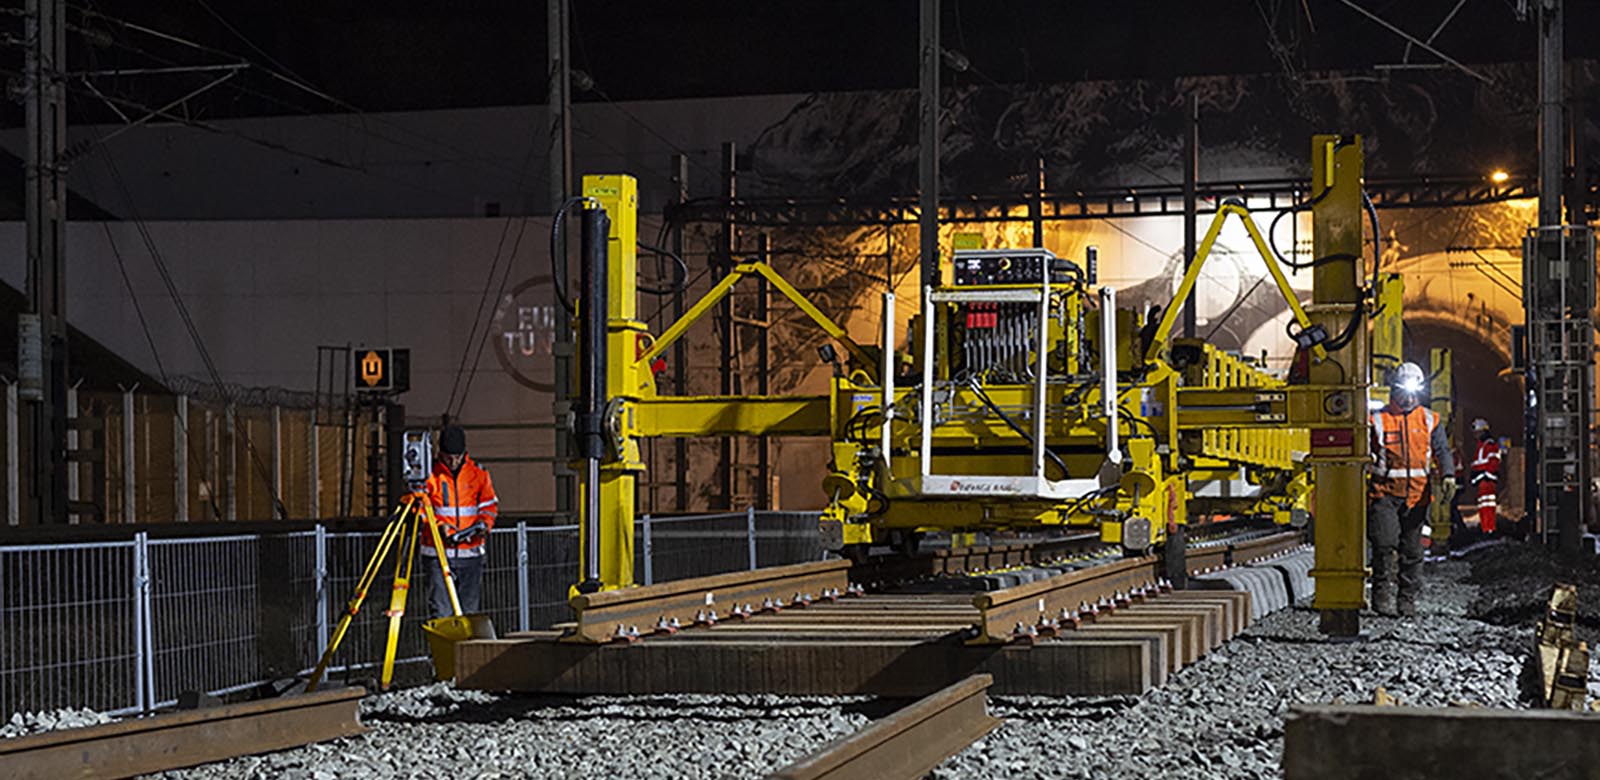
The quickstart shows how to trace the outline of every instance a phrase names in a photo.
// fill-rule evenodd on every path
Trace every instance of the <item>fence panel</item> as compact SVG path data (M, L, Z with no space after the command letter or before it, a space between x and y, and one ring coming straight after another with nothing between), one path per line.
M568 590L577 580L580 570L578 526L528 527L528 579L530 627L536 629L547 628L556 623L570 620L572 616L568 602Z
M314 534L218 537L149 542L152 585L152 636L154 656L154 701L157 707L174 702L179 694L189 691L223 693L294 675L317 653L315 631Z
M652 518L652 570L654 582L658 583L749 569L749 541L746 513ZM636 558L642 554L641 530L636 523ZM643 567L636 564L636 577L642 579Z
M381 535L375 531L330 533L318 531L148 541L142 532L134 541L0 547L0 719L19 711L80 707L120 713L170 705L184 692L227 693L309 672L319 656L328 631L341 616ZM578 526L524 527L508 522L493 532L486 564L482 607L504 635L525 624L537 630L571 619L567 591L580 574ZM652 518L650 567L657 582L742 570L750 566L748 513ZM383 655L396 557L392 553L371 587L330 668L330 677L371 678ZM760 512L755 514L755 556L762 567L820 559L815 513ZM419 624L429 618L427 582L432 559L417 558L397 655L397 681L418 680L430 673L428 648ZM147 570L148 590L141 595L135 580Z
M124 713L139 710L133 553L134 542L0 547L0 690L0 718L16 712L85 707L107 712Z
M396 560L403 556L391 553L376 578L330 666L330 673L375 669L382 659L388 628L388 611L392 594ZM379 537L377 532L327 533L327 557L328 573L326 585L330 619L336 623L344 614L346 605L353 595L366 565L376 548ZM414 664L428 660L427 645L419 624L429 618L427 603L428 595L426 560L418 556L413 569L397 654L397 664ZM308 657L313 666L317 658L314 654Z
M757 511L756 516L756 538L758 567L769 567L822 560L824 553L818 527L820 512L805 512Z
M490 615L499 634L503 635L517 629L519 622L519 607L517 529L514 524L509 523L494 529L487 544L487 551L480 603L481 611ZM430 558L418 563L431 562Z

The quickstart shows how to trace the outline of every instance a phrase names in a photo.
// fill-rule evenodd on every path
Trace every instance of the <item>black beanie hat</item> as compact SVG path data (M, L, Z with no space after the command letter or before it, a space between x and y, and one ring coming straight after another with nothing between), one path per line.
M458 426L452 425L444 428L440 437L440 449L443 454L452 455L464 454L466 450L466 438L464 430Z

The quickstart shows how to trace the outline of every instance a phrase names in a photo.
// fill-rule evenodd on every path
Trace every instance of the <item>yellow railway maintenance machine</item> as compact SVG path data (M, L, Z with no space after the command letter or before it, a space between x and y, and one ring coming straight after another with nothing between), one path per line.
M1317 471L1318 606L1330 631L1352 633L1363 601L1367 359L1361 266L1361 161L1359 141L1320 135L1313 148L1318 171L1311 206L1316 227L1313 306L1302 309L1249 214L1240 203L1222 205L1162 322L1153 333L1138 332L1138 312L1117 310L1114 290L1095 287L1095 257L1081 266L1040 249L956 251L951 282L923 289L921 313L909 323L909 352L900 352L893 294L884 294L881 343L863 347L761 261L740 263L657 338L636 319L635 188L626 175L584 178L577 429L584 466L582 591L630 586L634 479L641 470L638 438L737 435L830 436L833 444L822 485L830 499L821 524L829 546L853 555L892 538L912 547L918 531L1070 526L1098 529L1102 539L1138 553L1160 545L1189 518L1190 480L1241 477L1261 488L1233 511L1271 516L1284 524L1306 515ZM849 367L836 369L829 394L818 396L657 396L650 365L747 276L763 277L849 354ZM1181 303L1190 294L1225 219L1240 216L1290 307L1306 368L1295 385L1199 340L1168 339Z

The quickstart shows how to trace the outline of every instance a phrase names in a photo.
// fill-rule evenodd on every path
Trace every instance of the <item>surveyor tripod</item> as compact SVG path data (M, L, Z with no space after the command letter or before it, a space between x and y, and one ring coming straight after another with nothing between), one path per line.
M425 524L437 557L452 609L452 617L437 620L464 622L463 615L443 542L431 503L422 491L417 490L408 495L386 526L346 608L308 683L307 692L315 690L362 605L386 558L396 547L404 551L395 562L393 584L388 611L388 630L380 677L380 688L387 690L392 680L401 624L411 580L420 529Z

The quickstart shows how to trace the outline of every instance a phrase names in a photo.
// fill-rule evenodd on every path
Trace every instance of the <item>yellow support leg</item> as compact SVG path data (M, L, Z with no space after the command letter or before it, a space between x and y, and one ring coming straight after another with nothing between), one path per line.
M386 613L389 619L387 636L380 677L380 689L387 690L392 680L402 619L405 613L405 608L416 550L417 536L424 513L412 510L412 521L408 529L406 538L401 541L403 556L396 561L394 581L389 608Z
M600 569L601 581L605 589L626 588L634 585L634 518L636 473L618 466L606 466L601 468L600 502L602 509L600 532Z
M1315 495L1315 586L1314 607L1319 610L1321 631L1334 636L1355 636L1360 632L1360 611L1365 602L1366 468L1370 458L1368 421L1365 406L1370 363L1366 322L1357 322L1348 343L1310 366L1310 384L1332 387L1347 385L1349 390L1330 389L1322 406L1349 410L1346 425L1326 423L1317 427L1328 432L1347 432L1351 439L1347 452L1336 454L1313 452ZM1342 333L1352 317L1362 317L1362 281L1366 278L1362 198L1363 155L1360 137L1320 135L1313 138L1313 250L1315 258L1326 259L1313 269L1313 304L1309 309L1312 318L1331 335ZM1339 405L1329 404L1342 391Z
M437 523L437 519L430 502L425 499L417 499L423 507L424 519L429 529L431 537L431 542L436 552L447 592L452 609L452 614L460 617L463 613L459 600L457 591Z
M380 537L376 550L370 558L358 583L354 593L338 623L308 683L307 692L314 692L317 688L355 617L358 613L371 586L381 568L383 562L399 537L413 508L411 502L406 502L389 523Z

